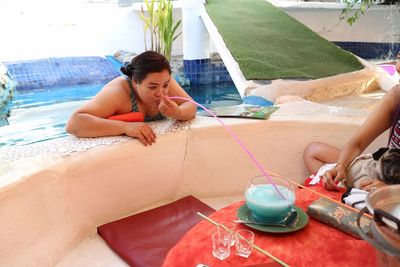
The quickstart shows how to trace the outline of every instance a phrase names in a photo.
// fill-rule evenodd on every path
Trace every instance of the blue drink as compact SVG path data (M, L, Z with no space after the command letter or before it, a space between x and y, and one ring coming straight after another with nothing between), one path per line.
M278 222L284 219L290 210L291 210L295 200L295 196L294 192L290 190L286 187L280 185L276 185L279 190L285 199L283 199L272 184L260 184L249 187L245 194L246 206L252 211L252 215L256 221L274 222Z

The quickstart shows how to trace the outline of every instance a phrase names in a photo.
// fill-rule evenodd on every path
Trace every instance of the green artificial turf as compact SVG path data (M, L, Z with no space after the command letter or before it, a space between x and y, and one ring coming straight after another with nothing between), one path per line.
M281 78L320 78L363 69L362 65L353 55L321 37L310 29L265 0L207 0L206 10L222 36L228 48L238 63L243 74L247 80L269 80Z

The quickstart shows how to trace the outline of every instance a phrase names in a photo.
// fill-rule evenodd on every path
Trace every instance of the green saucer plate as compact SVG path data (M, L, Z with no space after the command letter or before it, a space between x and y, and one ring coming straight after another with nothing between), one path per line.
M286 233L298 231L306 226L308 222L308 215L300 208L296 206L294 206L294 208L297 212L297 217L295 222L292 226L288 227L278 226L266 226L254 224L248 224L244 223L245 225L249 227L263 232L274 233ZM251 216L251 212L248 208L246 204L243 204L237 211L237 215L240 220L248 220Z

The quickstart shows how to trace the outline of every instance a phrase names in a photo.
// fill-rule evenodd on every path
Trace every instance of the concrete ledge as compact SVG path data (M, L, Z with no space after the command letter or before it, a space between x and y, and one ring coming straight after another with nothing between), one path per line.
M398 81L382 69L360 58L359 59L360 61L366 68L355 72L345 73L329 77L312 80L301 81L289 80L273 80L270 84L253 88L249 88L245 91L245 95L249 96L253 95L262 97L274 103L282 103L281 98L289 96L292 97L303 98L311 101L320 102L331 100L340 97L352 95L358 95L375 91L379 89L386 91L388 91L399 83Z

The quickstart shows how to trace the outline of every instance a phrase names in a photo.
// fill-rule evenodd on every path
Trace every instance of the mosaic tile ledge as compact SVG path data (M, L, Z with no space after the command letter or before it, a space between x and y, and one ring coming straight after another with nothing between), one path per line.
M6 164L18 160L43 155L54 155L64 157L70 156L74 153L88 150L92 148L102 146L114 144L132 140L133 138L126 136L99 137L97 138L79 138L71 135L66 137L50 140L25 146L13 147L8 147L0 150L0 164ZM149 122L149 125L153 128L157 135L161 135L189 129L191 124L196 121L212 118L199 118L199 117L191 121L181 122L173 120L168 120Z

